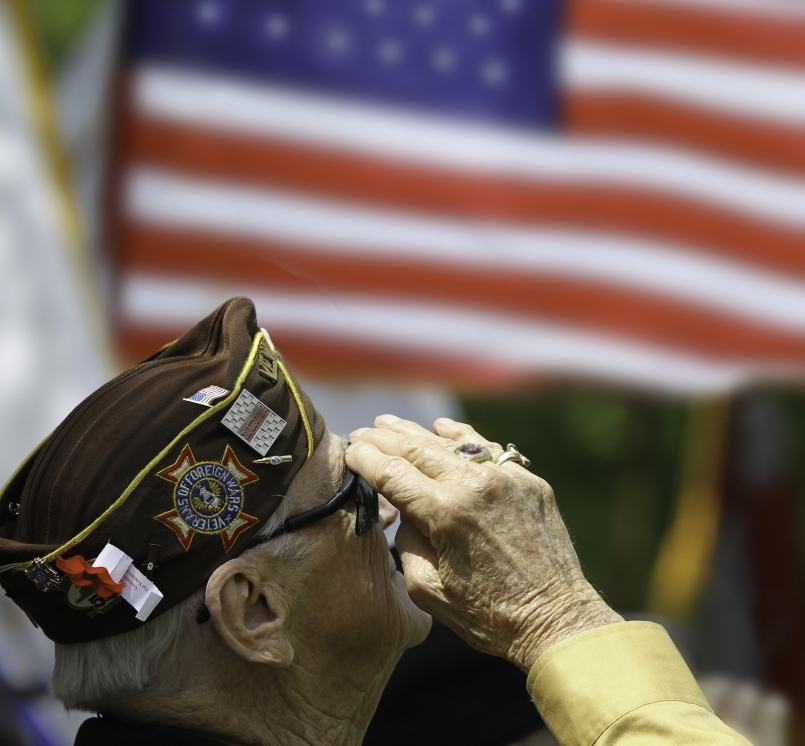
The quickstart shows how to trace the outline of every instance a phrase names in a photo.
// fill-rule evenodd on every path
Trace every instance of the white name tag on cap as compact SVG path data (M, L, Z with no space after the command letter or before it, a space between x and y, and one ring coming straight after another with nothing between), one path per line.
M136 618L140 621L145 621L162 598L162 594L152 581L145 577L133 564L133 559L109 542L93 563L93 567L105 567L113 581L124 584L121 595L137 612Z

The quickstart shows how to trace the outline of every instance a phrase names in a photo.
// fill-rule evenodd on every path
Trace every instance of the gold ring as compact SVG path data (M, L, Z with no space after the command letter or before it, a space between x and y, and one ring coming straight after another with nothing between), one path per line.
M509 442L506 449L495 461L496 465L501 465L507 461L512 460L516 461L517 463L526 468L530 466L530 460L518 451L515 445Z

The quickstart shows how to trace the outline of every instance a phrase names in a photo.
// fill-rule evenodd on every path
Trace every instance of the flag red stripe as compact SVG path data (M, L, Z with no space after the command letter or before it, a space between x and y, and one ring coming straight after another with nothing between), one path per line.
M625 138L641 138L686 147L745 162L798 175L805 174L805 131L801 128L762 121L753 121L731 114L709 111L682 103L645 95L608 92L577 91L566 94L563 103L563 117L566 131L576 134Z
M643 47L664 48L713 56L717 55L764 63L805 67L805 21L736 7L718 9L692 5L631 2L627 0L570 0L566 18L566 32L572 36L621 44L631 44Z
M397 346L386 346L328 335L320 335L297 331L289 332L270 324L270 319L258 320L270 326L272 338L295 373L332 381L342 380L354 383L363 380L376 380L380 377L391 382L439 384L467 389L502 389L531 384L540 377L532 371L519 370L510 365L502 365L479 356L470 360L456 355L442 355L402 349ZM134 364L150 356L167 343L179 337L186 329L168 324L158 327L123 322L118 328L116 336L119 355L125 364Z
M682 244L691 250L702 250L764 267L805 276L805 233L797 230L684 197L610 184L588 184L477 175L375 158L260 137L252 137L142 118L130 122L125 139L129 163L172 169L184 174L224 180L235 183L274 186L379 206L391 206L445 216L457 216L632 234Z
M611 286L583 279L473 267L442 261L406 260L324 253L313 247L239 239L205 233L181 232L130 224L122 231L121 254L124 269L179 277L207 277L204 267L215 267L215 279L309 293L338 293L412 299L480 308L543 320L727 359L743 360L753 356L782 363L805 363L805 336L680 301L621 286Z

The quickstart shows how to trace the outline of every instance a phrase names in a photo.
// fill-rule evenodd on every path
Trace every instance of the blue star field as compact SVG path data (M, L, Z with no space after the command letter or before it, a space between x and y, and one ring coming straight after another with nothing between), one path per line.
M128 55L132 61L169 65L396 105L464 118L540 128L553 127L557 120L555 54L562 9L561 0L138 0L130 4Z

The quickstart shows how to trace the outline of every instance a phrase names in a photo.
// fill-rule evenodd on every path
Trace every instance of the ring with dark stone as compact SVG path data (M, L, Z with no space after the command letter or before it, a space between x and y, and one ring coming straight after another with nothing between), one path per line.
M488 448L480 444L474 443L466 443L455 448L454 452L466 460L476 462L483 462L492 460L492 455Z

